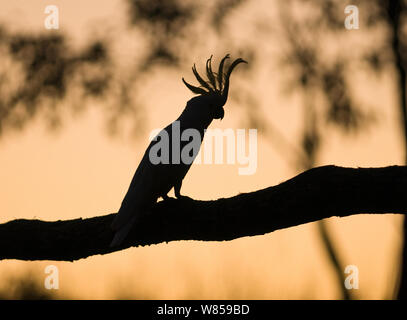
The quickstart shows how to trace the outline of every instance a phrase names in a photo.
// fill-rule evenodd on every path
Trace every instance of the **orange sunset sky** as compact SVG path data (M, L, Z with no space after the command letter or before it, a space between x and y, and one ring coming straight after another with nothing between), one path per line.
M125 250L101 256L94 256L71 263L47 261L32 262L9 260L0 260L0 290L7 291L11 280L30 276L42 286L45 277L44 268L51 263L59 268L59 289L52 292L58 298L93 299L133 298L138 299L333 299L341 297L334 274L314 224L307 224L261 236L242 238L226 242L181 241ZM188 61L178 69L164 69L153 73L143 85L141 95L144 128L137 137L126 131L112 137L106 133L101 101L94 101L80 116L67 113L62 127L53 133L47 130L40 116L35 119L22 131L9 131L0 137L0 223L19 218L50 220L81 218L108 214L117 211L135 170L148 144L149 133L154 129L162 128L177 118L192 95L181 82L182 76L193 82L191 67L195 61L200 70L207 58L214 53L216 62L226 52L219 52L217 42L210 38L200 51L192 51ZM105 34L111 39L120 65L125 65L141 45L135 33L128 30L125 0L52 0L10 1L0 0L0 23L10 31L45 32L64 32L74 46L81 47L94 37ZM401 240L401 215L359 215L341 219L329 219L329 228L343 265L357 265L360 278L359 289L353 292L355 298L370 299L392 299L395 280L398 271ZM318 159L318 165L332 164L353 167L376 167L403 163L402 139L395 98L394 75L390 72L376 78L357 74L354 81L358 94L364 97L364 104L376 112L377 122L359 135L345 136L330 127L324 133L325 146ZM287 161L272 142L258 130L258 165L255 175L238 176L238 165L193 165L183 182L182 193L196 199L214 199L256 190L280 183L298 173ZM255 78L244 78L243 65L236 68L231 80L231 87L239 85L252 87L269 122L294 144L301 128L302 107L299 95L285 95L277 60L269 59L279 53L278 39L271 37L251 40L258 41L265 68L259 68ZM261 0L234 14L230 21L237 21L235 29L237 39L249 39L253 16L260 13L263 18L276 22L270 28L278 28L275 1ZM222 121L214 120L210 128L242 128L244 113L235 100L231 99L225 107L225 117ZM44 30L44 9L49 3L59 6L60 29L55 31ZM366 42L362 28L349 34L349 39L339 39L356 51ZM60 107L72 102L67 98ZM235 59L237 53L230 52Z

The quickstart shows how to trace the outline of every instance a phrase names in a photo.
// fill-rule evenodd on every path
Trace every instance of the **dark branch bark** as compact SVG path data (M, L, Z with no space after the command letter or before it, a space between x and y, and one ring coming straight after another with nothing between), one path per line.
M224 241L246 236L262 235L277 230L319 220L334 216L345 217L353 214L370 213L374 214L393 213L405 214L407 210L407 166L396 166L381 168L345 168L333 166L325 166L312 169L276 186L253 192L213 201L181 200L172 200L159 202L154 206L152 214L144 218L131 232L126 242L119 248L108 248L113 236L110 226L114 214L84 219L50 222L35 220L14 220L0 225L0 259L41 260L59 260L72 261L98 254L104 254L133 246L157 244L163 242L184 240Z

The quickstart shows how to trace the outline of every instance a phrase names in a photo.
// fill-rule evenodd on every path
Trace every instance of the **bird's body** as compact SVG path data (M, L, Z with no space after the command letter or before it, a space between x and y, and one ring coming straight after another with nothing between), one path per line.
M111 247L120 245L138 219L147 214L159 197L166 199L169 191L174 188L176 198L181 198L180 191L182 182L198 152L207 128L214 119L224 118L223 106L226 102L229 83L229 76L235 65L245 61L238 59L231 66L227 74L223 92L214 90L208 92L204 94L199 90L203 89L192 86L183 81L194 93L198 91L202 95L190 99L180 116L172 123L163 129L150 143L135 173L119 210L112 224L112 229L116 232ZM182 139L182 134L187 128L199 133L199 147L191 150L190 156L186 162L178 153L191 141ZM156 148L161 141L163 135L167 136L170 143L169 147L160 151L166 153L168 161L155 163L152 159L152 148ZM223 77L223 63L227 56L222 61L219 70ZM175 143L179 146L174 152L172 147ZM179 134L174 134L174 127L179 130ZM219 87L222 88L222 82L219 77ZM194 73L197 77L196 69L193 68Z

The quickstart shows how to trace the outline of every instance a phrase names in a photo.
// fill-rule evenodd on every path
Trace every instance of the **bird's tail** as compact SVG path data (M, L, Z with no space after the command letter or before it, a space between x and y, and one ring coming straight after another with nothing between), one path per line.
M136 216L133 216L130 221L117 230L113 239L110 245L110 247L115 247L120 246L130 231L134 224L136 220Z

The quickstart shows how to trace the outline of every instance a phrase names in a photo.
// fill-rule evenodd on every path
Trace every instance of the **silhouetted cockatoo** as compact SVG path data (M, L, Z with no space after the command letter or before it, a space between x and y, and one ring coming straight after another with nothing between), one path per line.
M181 198L180 191L183 180L198 152L207 128L214 119L222 119L224 115L224 106L228 97L230 75L238 63L248 63L240 58L235 60L224 74L224 64L230 55L226 55L221 61L217 73L212 71L211 62L212 57L206 61L206 71L208 80L204 80L198 73L194 64L192 70L200 85L199 87L191 85L182 78L185 85L194 93L199 94L188 101L185 108L178 119L163 129L150 143L136 171L118 212L111 226L116 233L110 246L119 246L123 241L133 226L142 216L147 214L158 198L168 199L167 193L174 188L176 198ZM198 144L194 144L194 148L190 148L188 154L182 153L186 145L190 143L192 139L183 139L183 132L188 133L188 129L193 129L194 133L199 133ZM161 148L159 155L156 150L158 146L163 147L166 143L170 145L166 148ZM180 134L175 137L173 127L178 128ZM161 159L167 159L157 163L157 155Z

